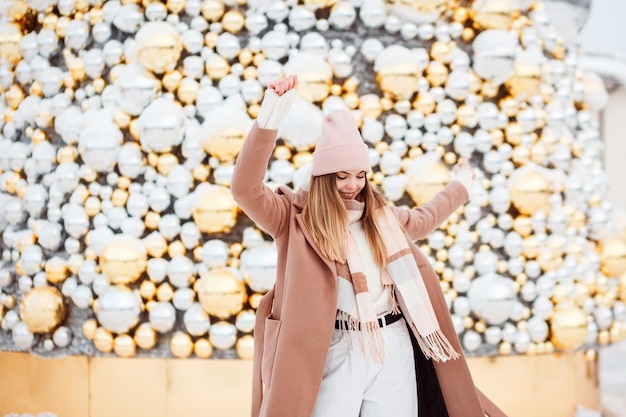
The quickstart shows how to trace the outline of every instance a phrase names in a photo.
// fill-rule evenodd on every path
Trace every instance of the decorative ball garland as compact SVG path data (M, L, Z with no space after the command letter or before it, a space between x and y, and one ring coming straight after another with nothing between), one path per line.
M599 78L578 68L578 44L561 40L544 3L526 0L298 1L174 0L170 1L18 0L0 3L0 241L0 349L29 351L44 356L71 354L93 355L252 358L255 308L275 280L275 247L236 206L228 190L233 164L262 100L265 84L287 73L299 75L298 99L279 132L279 140L267 173L267 185L301 185L317 139L324 111L341 106L353 109L370 149L374 181L392 203L412 207L426 201L451 179L450 167L461 157L470 157L480 177L472 185L470 201L420 245L438 271L462 345L469 356L531 354L590 349L626 336L626 232L615 227L606 195L609 184L602 165L603 145L593 113L606 105L606 92Z

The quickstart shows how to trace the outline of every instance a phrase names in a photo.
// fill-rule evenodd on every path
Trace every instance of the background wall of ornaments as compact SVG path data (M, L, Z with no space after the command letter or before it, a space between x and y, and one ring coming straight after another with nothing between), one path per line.
M247 0L109 0L0 0L0 351L2 413L47 410L70 416L98 415L134 415L153 406L155 416L206 411L206 398L221 415L241 415L247 408L255 310L261 296L274 284L276 248L235 206L228 189L234 163L268 82L290 72L300 75L299 97L283 127L267 175L267 184L298 186L315 145L323 112L336 107L352 108L370 147L374 181L394 204L412 207L423 202L451 178L450 167L462 156L470 157L478 172L469 203L421 245L438 272L460 337L479 385L513 415L572 415L577 404L598 409L596 347L623 339L626 316L626 232L612 220L612 204L606 199L609 184L602 160L604 149L595 114L606 106L607 94L599 77L580 68L579 26L553 19L556 1L508 0ZM240 358L232 361L198 360L206 358Z
M0 214L2 258L0 269L0 349L54 355L251 358L255 307L273 283L275 247L235 206L228 189L233 163L261 101L265 83L289 72L300 76L299 98L284 126L266 177L269 185L287 184L297 187L315 144L323 111L342 105L354 110L370 148L374 180L392 203L413 206L425 201L450 178L450 167L461 156L470 156L480 175L472 188L470 202L422 244L438 272L466 353L470 356L531 355L564 351L584 351L623 338L626 315L626 235L611 220L612 205L605 199L609 183L601 161L603 146L593 113L606 105L606 92L598 77L579 70L577 37L564 37L550 21L550 9L540 2L519 0L309 1L87 1L20 0L0 2L0 128Z

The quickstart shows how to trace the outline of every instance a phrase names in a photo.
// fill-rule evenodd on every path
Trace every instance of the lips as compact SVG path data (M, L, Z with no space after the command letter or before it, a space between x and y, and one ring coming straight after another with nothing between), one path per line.
M341 197L344 199L352 199L354 195L354 193L340 193Z

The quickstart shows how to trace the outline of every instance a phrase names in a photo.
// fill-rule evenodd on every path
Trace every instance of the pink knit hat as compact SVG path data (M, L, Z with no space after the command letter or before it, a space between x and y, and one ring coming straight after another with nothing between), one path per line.
M357 170L369 173L371 171L368 147L364 142L359 132L356 120L350 111L345 109L339 109L333 111L326 116L322 123L322 133L313 152L312 175L317 176L339 172Z

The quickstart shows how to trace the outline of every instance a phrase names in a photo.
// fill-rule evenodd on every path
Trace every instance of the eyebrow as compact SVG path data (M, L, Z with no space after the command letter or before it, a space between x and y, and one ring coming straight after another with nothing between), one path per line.
M350 175L350 173L346 171L340 171L335 174L341 174ZM360 171L360 172L355 175L364 174L365 174L365 171Z

